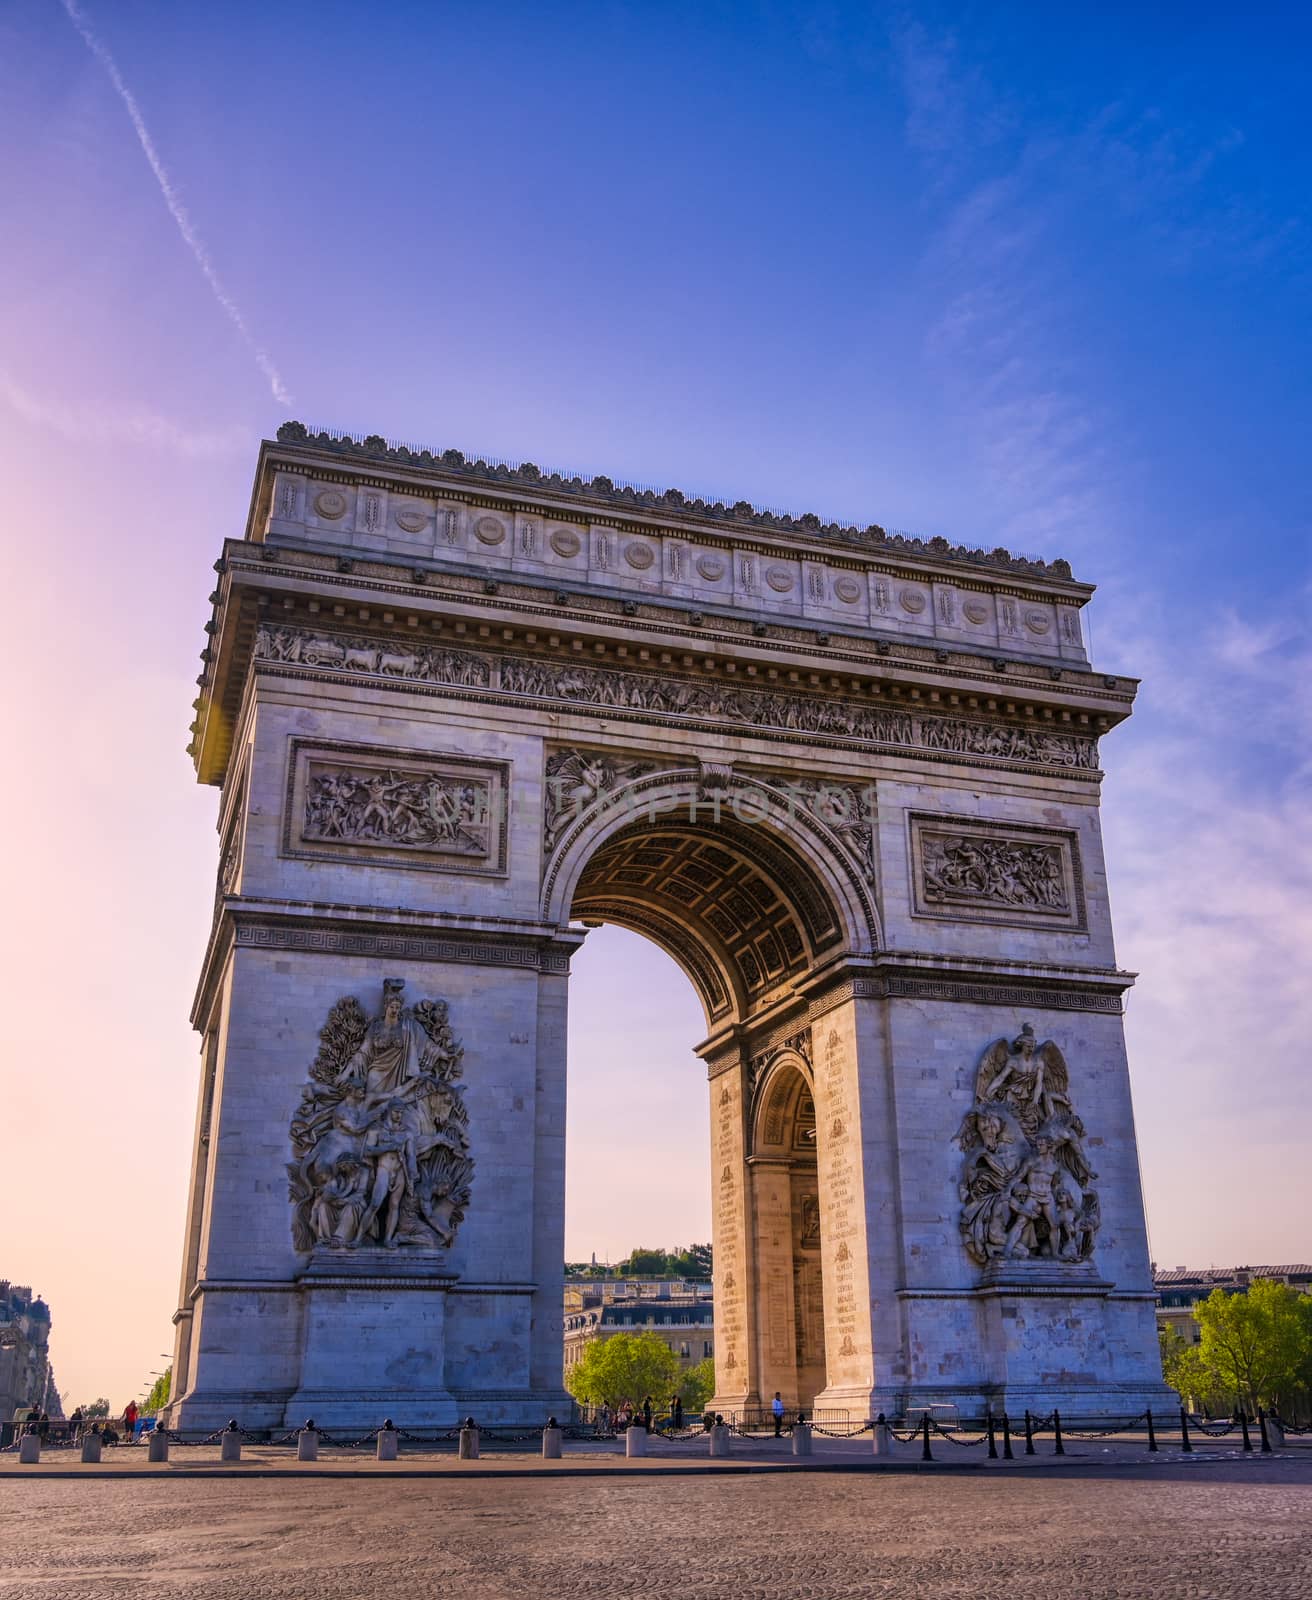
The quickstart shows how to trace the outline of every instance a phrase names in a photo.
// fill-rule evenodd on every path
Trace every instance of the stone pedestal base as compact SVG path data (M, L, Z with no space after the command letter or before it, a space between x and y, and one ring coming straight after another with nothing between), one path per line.
M446 1296L456 1275L444 1270L445 1259L406 1252L403 1271L387 1270L377 1259L362 1252L316 1251L299 1283L304 1305L300 1386L286 1403L283 1425L295 1427L311 1417L325 1430L378 1427L389 1416L402 1428L448 1427L458 1420L456 1401L444 1384Z

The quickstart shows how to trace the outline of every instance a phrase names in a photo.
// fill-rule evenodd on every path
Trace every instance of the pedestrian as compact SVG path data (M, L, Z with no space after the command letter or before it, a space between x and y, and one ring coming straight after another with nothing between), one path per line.
M129 1401L123 1415L123 1429L125 1441L130 1444L134 1441L135 1428L138 1415L138 1411L135 1401Z
M28 1410L25 1417L24 1431L29 1434L37 1433L39 1429L41 1410L34 1404Z
M785 1413L785 1409L780 1392L776 1390L771 1405L774 1424L774 1435L777 1439L782 1436L782 1430Z
M43 1408L39 1414L38 1425L38 1433L43 1445L48 1438L50 1423L50 1419L47 1411Z
M82 1409L79 1405L70 1416L69 1421L70 1440L75 1445L80 1442L82 1428L84 1424L84 1415Z
M683 1427L683 1408L680 1396L676 1393L670 1398L670 1425L672 1431L681 1431Z
M642 1406L642 1420L645 1431L650 1434L652 1430L653 1414L653 1398L648 1394L644 1399Z

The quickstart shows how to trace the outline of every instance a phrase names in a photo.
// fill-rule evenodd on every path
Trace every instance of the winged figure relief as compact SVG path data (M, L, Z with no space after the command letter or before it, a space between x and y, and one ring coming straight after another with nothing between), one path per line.
M1036 1257L1073 1263L1089 1259L1100 1221L1099 1200L1091 1185L1096 1176L1084 1151L1085 1126L1072 1106L1069 1071L1061 1050L1052 1039L1040 1043L1028 1022L1014 1039L998 1038L984 1051L976 1075L975 1105L964 1118L955 1139L965 1158L959 1184L962 1240L969 1254L982 1266L994 1259Z

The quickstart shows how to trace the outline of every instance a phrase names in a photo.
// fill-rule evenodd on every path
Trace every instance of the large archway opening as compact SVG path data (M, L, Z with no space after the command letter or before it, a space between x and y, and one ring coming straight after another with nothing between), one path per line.
M805 990L815 971L853 946L847 908L817 866L781 830L717 812L712 822L677 812L670 816L631 817L619 825L599 811L578 834L575 861L557 859L558 873L569 885L568 916L610 941L622 930L623 949L580 956L572 1006L583 1004L571 1025L571 1050L596 1062L596 1037L609 1035L643 1085L670 1078L673 1063L686 1061L692 1038L672 1039L668 1023L680 1010L667 965L623 935L638 934L664 951L691 983L702 1010L701 1077L710 1079L709 1137L690 1128L708 1123L700 1093L675 1108L665 1092L642 1092L637 1106L611 1111L633 1161L628 1169L656 1203L641 1225L654 1235L675 1218L710 1214L715 1259L716 1403L746 1411L768 1406L777 1392L789 1410L809 1410L827 1385L821 1183ZM614 958L651 973L653 990L671 997L644 1030L653 995L615 981ZM610 969L612 988L599 1014L586 992L590 977ZM576 1204L569 1214L570 1237L577 1240L588 1219ZM666 1206L648 1181L653 1166L665 1175ZM637 1220L631 1206L616 1196L607 1214ZM616 1001L632 1013L627 1029L615 1013ZM570 1167L587 1158L575 1144L568 1152ZM693 1191L708 1207L700 1213L688 1203ZM629 1185L612 1163L618 1192ZM575 1137L587 1117L571 1116ZM642 1101L656 1100L655 1121Z

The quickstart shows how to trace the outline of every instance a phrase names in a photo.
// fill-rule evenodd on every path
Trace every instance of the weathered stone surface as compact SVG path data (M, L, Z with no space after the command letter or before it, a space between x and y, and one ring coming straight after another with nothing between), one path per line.
M843 549L816 529L684 514L675 503L593 502L521 475L472 488L469 473L384 453L359 476L347 453L299 437L264 448L248 537L225 546L192 746L202 778L222 786L216 909L193 1016L203 1042L194 1171L178 1315L173 1423L336 1426L541 1420L569 1409L561 1384L566 989L580 918L632 927L672 952L705 1006L715 1239L717 1407L727 1413L768 1400L861 1416L926 1403L1120 1413L1163 1402L1120 1010L1131 976L1116 969L1098 823L1097 739L1128 713L1134 684L1089 672L1072 618L1090 591L1061 574L902 545ZM1031 1068L1002 1072L1027 1024L1047 1075L1035 1101ZM838 597L847 576L864 585L860 605Z

